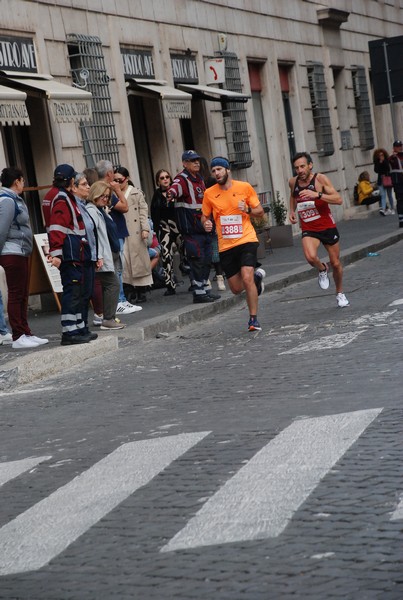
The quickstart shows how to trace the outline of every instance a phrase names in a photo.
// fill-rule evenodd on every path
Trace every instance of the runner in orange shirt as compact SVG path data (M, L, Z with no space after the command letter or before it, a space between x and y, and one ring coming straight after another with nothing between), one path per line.
M259 217L264 216L264 211L253 188L249 183L232 180L228 158L216 157L211 160L211 171L217 183L205 191L202 206L202 223L207 233L213 230L212 216L215 222L218 239L220 261L227 278L229 286L233 294L239 294L245 290L250 316L248 324L248 331L258 331L262 329L257 319L258 299L264 288L262 280L266 274L262 268L256 268L258 241L254 228L250 220L250 216Z

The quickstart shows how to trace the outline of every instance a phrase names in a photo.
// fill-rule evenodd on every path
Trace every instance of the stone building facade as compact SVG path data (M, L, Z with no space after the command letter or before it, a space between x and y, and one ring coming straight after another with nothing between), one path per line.
M78 171L104 157L128 168L133 181L143 188L149 201L154 187L154 172L163 167L175 174L181 167L181 152L192 147L208 159L217 154L229 157L235 178L247 179L267 202L278 191L281 197L288 200L287 179L292 175L291 156L295 151L308 150L314 158L314 169L328 174L343 198L343 206L336 209L336 220L352 211L352 191L359 171L372 168L372 150L379 145L391 150L393 138L403 136L403 103L375 105L368 43L375 39L403 36L403 0L320 0L147 0L0 0L0 166L20 165L26 174L27 193L34 230L43 231L41 199L51 181L55 164L70 162Z

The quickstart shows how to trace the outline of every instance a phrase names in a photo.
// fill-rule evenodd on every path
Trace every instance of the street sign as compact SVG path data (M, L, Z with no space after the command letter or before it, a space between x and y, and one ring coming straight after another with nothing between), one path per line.
M376 105L391 103L395 103L403 101L403 36L395 36L397 37L386 38L375 40L369 42L369 48L371 67L371 72L375 101Z

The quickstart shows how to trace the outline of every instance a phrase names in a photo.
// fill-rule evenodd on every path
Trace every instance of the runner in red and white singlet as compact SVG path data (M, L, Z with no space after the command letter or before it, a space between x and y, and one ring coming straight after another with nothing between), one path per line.
M330 284L328 273L328 266L319 259L318 250L321 242L326 249L333 272L333 276L336 288L336 300L339 307L348 306L349 302L343 292L342 282L343 276L343 270L340 260L339 232L338 231L329 204L342 205L342 200L327 176L321 173L313 174L312 170L313 164L312 159L308 153L302 152L294 155L293 162L296 176L289 180L290 194L290 223L297 224L297 213L302 231L302 245L305 257L308 263L319 270L318 282L321 289L328 289Z

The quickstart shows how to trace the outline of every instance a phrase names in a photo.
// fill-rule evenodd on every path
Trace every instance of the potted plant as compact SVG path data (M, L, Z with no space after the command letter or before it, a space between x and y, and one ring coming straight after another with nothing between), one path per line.
M280 192L276 190L276 195L271 204L271 210L275 224L270 229L270 236L273 249L274 248L284 247L293 245L292 225L286 225L287 209L284 202L280 196Z

